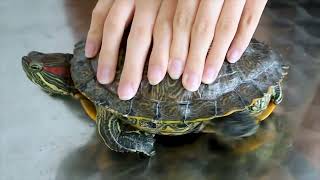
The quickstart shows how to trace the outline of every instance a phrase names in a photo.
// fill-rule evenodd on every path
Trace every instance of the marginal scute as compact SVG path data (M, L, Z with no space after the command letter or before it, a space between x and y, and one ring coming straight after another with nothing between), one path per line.
M234 91L231 91L222 96L220 96L216 99L217 109L216 116L222 116L227 113L230 112L238 110L244 109L246 104L244 104L244 103L239 95ZM231 103L232 105L232 106L230 105Z
M263 92L256 86L251 82L247 82L247 83L240 84L237 88L235 88L233 92L239 97L239 101L242 102L242 106L244 106L251 103L252 101L252 99L256 99L256 97L263 97Z
M268 90L269 86L276 86L282 79L285 72L280 56L272 50L266 45L255 40L252 41L242 57L237 63L231 64L225 61L221 69L215 82L209 85L201 84L200 88L194 92L190 92L184 89L180 80L173 80L167 75L159 84L154 86L150 85L146 76L146 72L143 73L142 81L135 97L127 101L121 101L116 94L121 73L124 54L124 47L121 47L121 52L120 59L114 82L107 85L102 85L98 83L95 77L98 57L88 60L84 54L84 43L80 42L75 46L74 57L71 62L71 69L72 77L76 87L87 97L96 104L101 105L113 112L131 119L136 118L135 122L144 120L158 122L155 124L178 122L186 123L190 122L199 121L203 119L211 119L218 116L224 116L236 111L240 111L251 105L254 100L262 97Z

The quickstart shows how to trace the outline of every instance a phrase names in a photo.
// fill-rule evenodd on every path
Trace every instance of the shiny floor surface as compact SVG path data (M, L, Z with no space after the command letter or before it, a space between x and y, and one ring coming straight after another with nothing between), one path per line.
M127 179L181 179L185 180L220 179L280 179L289 180L294 179L313 180L320 179L320 87L319 83L320 67L320 6L313 4L298 5L294 3L290 5L272 3L265 11L255 35L256 38L269 44L283 56L290 66L290 71L284 87L285 97L283 102L263 126L269 128L266 137L262 136L257 140L266 143L256 150L246 153L226 152L223 147L209 135L188 136L177 138L159 138L156 149L158 153L150 159L135 155L110 152L96 135L95 125L83 112L77 101L67 98L50 97L30 82L22 71L21 62L21 57L33 49L46 52L72 52L73 44L85 36L90 22L90 13L95 3L84 0L30 0L26 1L12 0L1 0L0 5L0 83L0 141L0 180L35 180L39 179L72 180ZM247 147L240 143L239 146Z

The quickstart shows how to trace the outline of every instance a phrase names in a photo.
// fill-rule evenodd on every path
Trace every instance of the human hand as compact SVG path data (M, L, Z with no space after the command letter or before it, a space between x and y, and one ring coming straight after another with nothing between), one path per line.
M119 98L125 100L131 99L135 94L139 86L142 76L143 69L152 38L153 38L153 45L148 68L148 77L150 84L154 85L159 83L164 77L167 71L172 79L178 79L183 74L182 81L183 85L187 90L195 91L199 88L201 81L208 84L213 82L216 78L225 58L231 63L236 62L245 50L251 39L259 21L267 0L227 0L223 1L205 0L200 1L196 0L155 0L151 1L141 0L99 0L92 14L92 20L87 39L86 50L86 56L91 57L95 56L101 47L97 75L98 81L102 84L107 84L113 81L115 73L120 43L125 28L132 20L132 24L128 40L125 61L119 84L118 90Z

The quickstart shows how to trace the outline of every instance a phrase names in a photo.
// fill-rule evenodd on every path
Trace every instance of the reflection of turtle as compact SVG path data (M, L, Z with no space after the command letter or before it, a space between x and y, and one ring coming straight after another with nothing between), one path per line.
M219 136L228 137L236 139L254 134L261 120L265 119L273 110L276 104L280 103L282 96L280 84L285 73L279 56L266 45L253 40L239 62L234 64L224 63L216 81L209 85L202 84L197 92L190 92L182 88L181 80L172 80L167 75L160 84L153 86L149 84L144 73L137 95L129 101L123 101L118 98L116 92L123 63L125 49L123 47L120 51L118 68L114 82L105 86L98 83L95 77L97 63L96 59L88 60L84 55L84 41L75 45L74 55L57 53L53 54L46 54L33 51L23 58L22 64L27 76L35 83L39 85L47 92L51 94L70 95L79 99L86 112L92 119L96 119L99 133L109 148L121 152L142 152L148 155L153 153L154 134L171 135L178 135L195 132L205 132L214 133Z

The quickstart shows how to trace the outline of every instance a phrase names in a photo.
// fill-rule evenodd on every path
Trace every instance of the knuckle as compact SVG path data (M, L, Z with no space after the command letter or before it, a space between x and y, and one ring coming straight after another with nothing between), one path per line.
M174 18L174 27L183 29L189 27L191 24L191 16L186 14L185 12L179 11Z
M93 37L96 37L98 33L97 30L90 28L89 32L88 30L87 40L96 39Z
M157 38L161 38L167 35L169 31L171 28L171 26L169 22L163 21L159 21L155 26L153 32L154 37Z
M144 26L138 26L134 27L130 33L130 38L136 40L136 39L141 41L142 39L146 39L145 36L146 38L148 33L149 34Z
M202 35L203 33L203 35L208 34L213 32L213 30L212 23L207 20L203 20L205 21L202 21L198 23L196 23L193 27L193 33Z
M163 59L161 57L157 56L152 56L151 58L150 56L149 65L147 66L152 67L158 67L162 70L165 69L164 64L163 66L164 62Z
M250 27L255 26L258 21L258 20L253 14L250 14L243 16L241 22L241 26L244 27Z
M98 27L94 26L90 26L90 28L88 32L87 38L90 39L96 39L102 35L102 29Z
M231 20L223 20L219 22L217 27L218 27L221 32L223 32L227 33L233 31L233 30L235 27L235 23Z
M115 33L121 30L121 26L116 19L117 18L107 18L109 19L105 21L104 25L104 29L108 30L109 33Z

